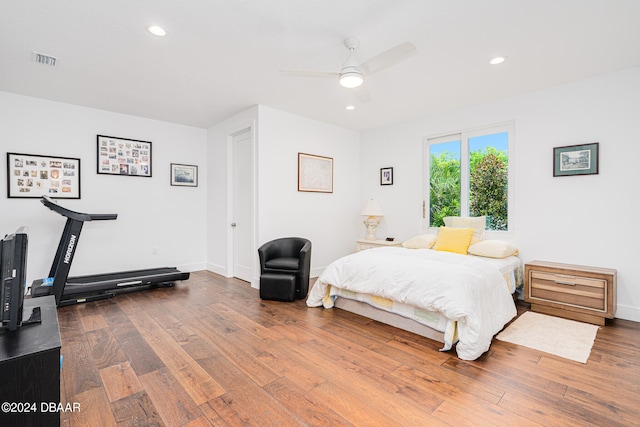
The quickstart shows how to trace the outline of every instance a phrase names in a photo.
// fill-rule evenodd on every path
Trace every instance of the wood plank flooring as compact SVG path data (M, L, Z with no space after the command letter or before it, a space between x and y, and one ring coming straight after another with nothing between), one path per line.
M194 272L189 281L165 288L120 295L112 299L58 309L64 360L61 379L61 403L80 403L81 411L60 414L62 426L359 426L640 426L640 324L617 319L600 329L588 363L581 364L494 339L491 349L476 361L460 361L454 351L438 352L441 344L338 309L307 308L304 301L288 303L259 300L258 291L241 281L206 272ZM527 307L519 304L519 313Z

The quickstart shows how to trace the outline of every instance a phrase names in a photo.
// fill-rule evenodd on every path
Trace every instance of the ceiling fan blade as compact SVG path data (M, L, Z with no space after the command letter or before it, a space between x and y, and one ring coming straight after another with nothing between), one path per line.
M340 74L336 72L329 72L312 70L300 69L281 69L280 72L284 74L296 76L307 77L326 77L337 78Z
M354 89L351 89L353 96L360 102L365 104L371 102L371 96L369 90L364 86L366 85L363 85L359 87Z
M415 52L416 48L411 42L406 42L387 50L371 58L363 63L358 67L365 75L374 73L393 65L405 59Z

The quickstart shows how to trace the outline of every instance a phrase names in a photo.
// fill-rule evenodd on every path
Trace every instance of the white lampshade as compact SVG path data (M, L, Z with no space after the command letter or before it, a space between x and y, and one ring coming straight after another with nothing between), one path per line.
M362 216L375 216L380 217L384 216L383 212L380 206L374 199L370 199L367 203L363 209L361 213Z

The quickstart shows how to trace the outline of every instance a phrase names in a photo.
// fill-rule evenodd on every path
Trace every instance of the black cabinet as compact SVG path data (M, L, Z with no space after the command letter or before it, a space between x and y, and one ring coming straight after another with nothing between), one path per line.
M14 331L0 329L0 406L0 425L7 426L60 426L60 414L57 409L60 402L60 354L61 342L54 295L41 298L24 300L24 319L30 317L33 307L40 307L41 315L41 323L23 326Z

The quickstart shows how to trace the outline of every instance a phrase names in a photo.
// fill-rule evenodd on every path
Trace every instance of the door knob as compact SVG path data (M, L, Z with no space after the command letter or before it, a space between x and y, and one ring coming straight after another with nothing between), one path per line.
M232 223L231 224L232 227L236 227L238 225L234 222Z

